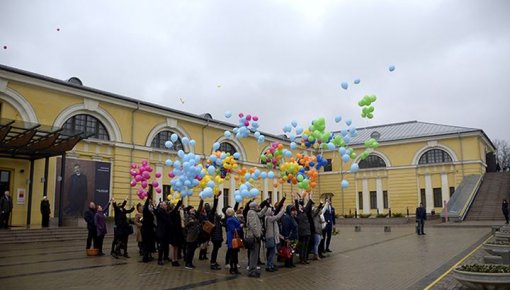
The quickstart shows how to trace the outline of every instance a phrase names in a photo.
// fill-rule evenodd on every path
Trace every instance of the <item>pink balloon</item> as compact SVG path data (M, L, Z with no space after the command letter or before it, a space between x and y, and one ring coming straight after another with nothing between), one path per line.
M139 182L143 180L141 179L143 179L141 175L136 175L135 178L136 181Z
M142 165L146 166L148 164L147 160L143 160L142 163Z
M249 121L253 118L252 117L249 113L246 117L246 120Z
M245 115L243 113L239 113L239 118L241 118Z
M249 124L249 121L245 121L244 124L245 126L249 126L250 122Z
M148 172L152 172L153 170L153 168L149 166L148 166L147 170Z
M138 194L140 194L144 191L143 190L140 186L140 188L138 188Z
M156 188L156 192L159 193L163 192L162 191L161 188L157 187L159 188Z
M156 172L155 175L156 178L160 178L161 177L161 173L160 172Z
M159 184L157 181L153 181L152 184L153 187L156 188L160 185Z
M142 181L141 185L143 189L147 188L148 184L146 181Z
M254 116L252 117L253 121L258 121L259 118L256 116Z
M132 169L136 169L137 167L138 166L134 163L132 163L131 166Z
M142 177L145 179L149 179L150 177L150 176L149 172L145 171L144 173L143 171Z
M130 175L134 177L135 176L137 175L137 171L133 169L130 170Z
M137 183L136 180L132 180L130 183L131 188L132 187L136 186Z
M169 172L168 175L170 178L174 178L175 176L176 175L172 172Z

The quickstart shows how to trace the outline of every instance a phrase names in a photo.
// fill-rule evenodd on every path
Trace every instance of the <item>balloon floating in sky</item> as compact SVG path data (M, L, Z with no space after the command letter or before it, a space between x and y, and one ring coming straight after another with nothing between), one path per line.
M226 111L224 114L225 118L230 118L232 115L233 114L229 111Z
M360 83L360 79L355 79L354 82L354 84L359 84Z
M55 29L58 31L60 31L60 28Z
M395 69L395 65L390 65L388 69L389 69L390 72L393 72Z
M3 49L7 49L7 46L3 46Z
M372 103L376 101L377 97L374 95L370 96L366 95L358 103L358 104L362 109L362 115L361 113L362 118L366 118L371 119L373 118L373 113L375 108L372 105Z
M344 82L341 83L341 87L346 90L348 89L348 83L344 81Z

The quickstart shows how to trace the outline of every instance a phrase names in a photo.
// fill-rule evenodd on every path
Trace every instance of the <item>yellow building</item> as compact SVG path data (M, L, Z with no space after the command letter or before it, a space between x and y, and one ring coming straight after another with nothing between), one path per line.
M166 159L175 160L178 149L205 157L211 155L213 143L220 142L222 151L240 153L239 165L266 169L260 162L260 156L273 141L289 145L289 140L265 133L265 140L262 145L253 137L238 139L224 136L225 130L231 130L235 125L213 119L209 114L196 115L83 86L77 78L64 81L0 65L0 191L9 190L15 202L11 222L13 226L41 224L39 205L43 195L47 195L52 207L52 217L79 216L89 200L105 203L112 197L118 200L126 198L131 205L139 202L136 192L130 185L130 165L146 160L162 175L158 180L164 192L155 196L162 199L170 192L169 167L165 166ZM482 130L416 122L409 122L359 129L359 135L351 143L358 154L364 150L362 141L378 131L380 146L365 160L360 162L360 172L348 174L350 163L343 166L336 150L323 152L325 158L331 159L331 167L320 173L315 195L330 193L334 195L333 203L340 214L356 210L367 213L384 212L391 207L394 212L405 212L406 208L414 209L420 200L426 201L427 211L438 210L467 174L484 174L486 167L486 155L494 151L494 147ZM262 192L261 198L271 197L274 202L281 197L282 192L296 191L298 187L287 184L274 187L275 179L265 179L254 182ZM240 186L232 178L220 186L224 193L219 206L235 204L233 191ZM164 144L174 132L180 137L171 150L166 149ZM198 194L195 194L184 203L198 204ZM181 141L185 137L197 141L194 147ZM340 185L344 177L351 185L343 191Z

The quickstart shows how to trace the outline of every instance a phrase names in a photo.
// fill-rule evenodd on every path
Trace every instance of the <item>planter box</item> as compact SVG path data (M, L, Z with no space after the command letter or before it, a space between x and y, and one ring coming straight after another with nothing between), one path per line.
M495 250L510 250L510 245L504 245L488 244L484 244L483 247L484 250L488 253L492 255L496 255L498 254L493 251Z
M510 289L510 273L486 273L470 272L462 271L455 269L453 272L453 277L459 281L462 284L470 289L484 289L499 290Z

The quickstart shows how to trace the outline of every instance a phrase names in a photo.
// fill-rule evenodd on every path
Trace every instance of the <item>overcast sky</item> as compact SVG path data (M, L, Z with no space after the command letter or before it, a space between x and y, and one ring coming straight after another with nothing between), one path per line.
M329 130L339 130L341 126L333 122L336 115L352 119L355 126L360 127L415 120L483 129L491 139L510 139L510 0L409 1L254 0L250 1L194 0L170 1L56 1L0 0L0 63L60 79L76 76L87 86L197 114L208 112L216 119L235 122L235 118L225 119L224 111L251 113L259 116L262 131L281 135L283 126L296 119L303 127L316 117L326 117ZM376 94L375 118L368 121L361 118L357 102L366 94ZM340 88L343 81L349 81L349 90ZM387 71L390 64L397 66L394 72ZM351 83L357 78L361 79L359 86Z

